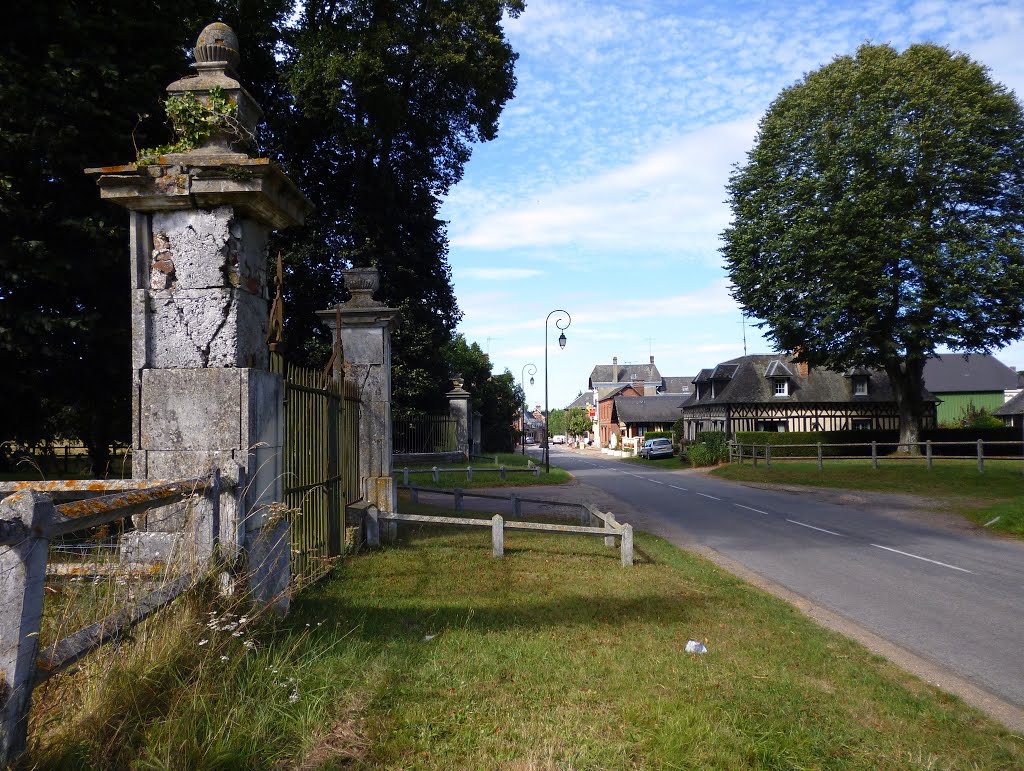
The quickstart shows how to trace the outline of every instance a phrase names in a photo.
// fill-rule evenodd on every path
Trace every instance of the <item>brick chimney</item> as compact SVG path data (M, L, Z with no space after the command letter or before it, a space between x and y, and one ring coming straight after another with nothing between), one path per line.
M613 382L618 383L619 381L619 372L618 361L617 357L613 357L612 362L612 370Z

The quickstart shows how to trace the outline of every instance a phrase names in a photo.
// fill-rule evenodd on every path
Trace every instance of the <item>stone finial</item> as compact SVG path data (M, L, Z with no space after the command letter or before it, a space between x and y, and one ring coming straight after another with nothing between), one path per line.
M233 69L238 66L240 59L238 38L232 29L222 22L214 22L203 29L198 38L194 50L194 54L197 65L223 62L227 63L228 69Z

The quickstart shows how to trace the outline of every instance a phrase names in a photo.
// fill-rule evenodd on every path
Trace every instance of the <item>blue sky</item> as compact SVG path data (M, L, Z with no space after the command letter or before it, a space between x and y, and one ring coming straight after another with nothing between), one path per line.
M476 147L463 179L446 200L441 216L448 221L454 288L465 316L459 330L489 353L496 372L508 368L519 381L524 364L537 364L536 385L525 387L530 405L544 402L544 319L550 310L564 308L572 315L566 350L558 350L554 317L548 327L550 406L562 407L582 390L595 363L655 361L663 375L693 375L701 368L743 354L743 326L718 254L719 234L729 221L725 187L732 164L743 160L754 139L758 119L781 89L866 41L903 47L916 42L935 42L966 53L989 67L994 78L1024 96L1024 1L948 0L944 2L662 2L639 0L529 0L524 15L507 23L507 34L518 55L516 96L505 108L497 140ZM1024 344L1016 343L998 354L1006 364L1024 368ZM745 327L749 353L771 350L757 329Z

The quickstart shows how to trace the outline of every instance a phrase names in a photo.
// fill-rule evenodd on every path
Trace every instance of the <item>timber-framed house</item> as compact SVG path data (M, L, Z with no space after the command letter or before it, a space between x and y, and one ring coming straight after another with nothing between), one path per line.
M713 368L701 370L694 380L694 392L682 405L686 438L691 441L701 431L722 431L732 438L738 432L763 431L898 430L899 414L893 391L886 373L857 367L841 373L822 369L813 369L785 354L744 356L721 363ZM935 427L935 398L926 392L926 415L922 428Z

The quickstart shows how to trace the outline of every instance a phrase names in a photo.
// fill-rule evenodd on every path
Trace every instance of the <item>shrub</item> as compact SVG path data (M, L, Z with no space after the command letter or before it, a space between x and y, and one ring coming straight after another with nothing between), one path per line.
M687 447L687 455L692 466L699 467L716 465L725 461L728 454L728 446L725 432L702 432L697 435L696 441Z

